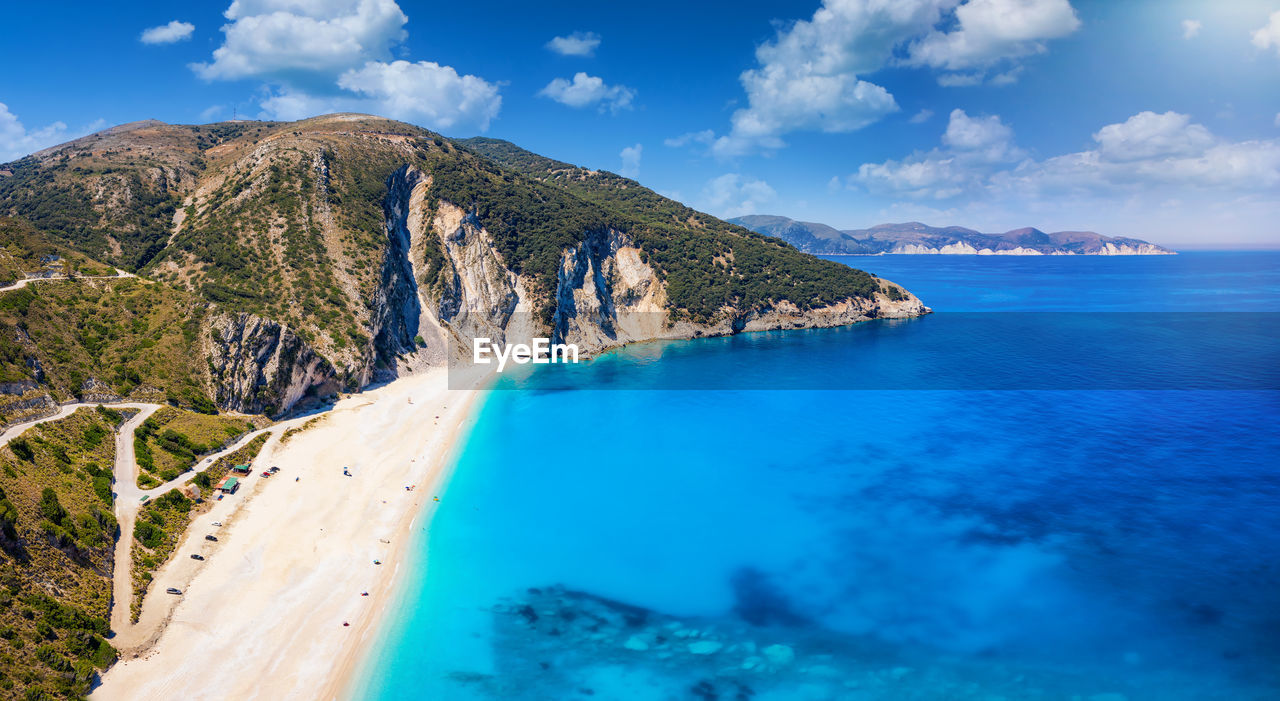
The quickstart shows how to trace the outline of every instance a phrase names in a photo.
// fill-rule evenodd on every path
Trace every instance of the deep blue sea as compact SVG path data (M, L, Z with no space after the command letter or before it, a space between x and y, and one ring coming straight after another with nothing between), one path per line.
M1200 252L1167 257L1048 257L896 256L835 258L905 285L937 313L914 321L631 346L565 372L539 372L488 394L457 457L453 476L414 548L407 584L373 647L353 697L378 701L397 699L985 699L1280 699L1280 387L1276 316L1280 309L1280 252Z

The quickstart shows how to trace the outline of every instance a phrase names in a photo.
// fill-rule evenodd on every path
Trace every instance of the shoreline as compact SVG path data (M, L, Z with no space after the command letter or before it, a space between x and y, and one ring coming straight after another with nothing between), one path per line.
M429 526L435 511L434 501L425 501L419 508L407 510L402 516L399 532L403 536L397 542L393 554L396 565L392 575L380 584L379 597L380 604L373 615L361 621L357 631L357 643L348 647L335 666L335 671L325 683L318 699L353 699L353 693L363 687L372 667L379 644L388 633L389 612L405 601L409 593L406 573L417 571L420 564L420 553L416 548L419 534L413 530L420 516L424 519L424 529ZM450 427L450 433L439 458L439 467L428 487L429 494L443 498L454 475L457 459L483 407L485 396L478 390L473 390L464 403L462 420Z
M96 699L176 698L336 698L349 690L400 593L417 517L431 518L433 498L444 487L482 386L478 381L463 389L449 389L446 369L437 367L343 399L324 415L323 423L280 443L277 435L264 446L244 487L193 521L173 557L157 573L156 581L182 578L183 595L174 601L158 590L149 592L145 608L171 608L154 643L123 657L104 674L91 696ZM268 465L279 465L282 471L272 479L258 476ZM204 552L208 561L193 562L187 555ZM219 542L206 542L202 536L216 533Z

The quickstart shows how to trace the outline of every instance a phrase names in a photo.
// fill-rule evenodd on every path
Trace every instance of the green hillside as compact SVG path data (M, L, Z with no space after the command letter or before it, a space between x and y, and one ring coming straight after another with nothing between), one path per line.
M730 224L662 196L634 181L605 171L593 171L534 154L505 141L480 137L458 141L462 146L525 178L567 193L586 203L598 222L607 222L631 235L648 256L647 260L666 280L671 303L697 320L712 319L724 306L745 310L771 305L785 299L804 309L827 305L846 298L868 298L879 289L873 275L805 254L782 242ZM516 229L525 207L504 207L484 220L490 229Z
M124 418L117 412L82 409L67 418L37 426L0 449L0 698L79 698L87 694L94 674L115 660L116 652L107 642L113 551L118 528L113 512L110 475L114 459L114 430ZM39 689L49 696L36 696L31 689Z

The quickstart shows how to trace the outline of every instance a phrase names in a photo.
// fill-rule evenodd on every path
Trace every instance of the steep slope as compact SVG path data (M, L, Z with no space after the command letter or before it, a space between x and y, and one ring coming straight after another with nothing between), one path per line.
M0 590L0 698L82 698L89 692L95 673L115 661L116 652L107 641L114 543L119 527L112 513L111 468L115 455L112 433L124 419L117 411L82 409L68 417L34 427L0 449Z
M671 307L705 323L725 314L742 317L786 303L808 312L851 299L876 303L883 289L883 282L867 273L800 253L774 239L718 219L664 197L630 179L603 171L594 171L535 155L509 142L478 137L458 142L511 170L567 191L613 216L667 284Z
M1161 255L1175 252L1145 241L1123 237L1108 237L1094 232L1076 231L1046 233L1034 228L1020 228L1000 234L986 234L959 226L933 227L917 222L878 225L866 229L838 231L824 224L797 221L774 215L749 215L729 220L760 233L780 238L806 252L831 255L892 253L899 254L1056 255Z
M562 164L509 146L500 158L489 141L454 142L414 126L370 116L343 114L289 123L244 122L191 126L144 122L118 127L53 148L0 168L0 214L21 221L27 236L136 272L140 279L46 282L23 296L0 298L4 372L59 399L87 393L140 398L140 393L250 412L280 413L306 401L460 355L476 333L509 340L547 335L595 350L638 340L850 323L880 316L912 316L926 311L918 299L871 275L803 254L778 241L687 208L626 179Z

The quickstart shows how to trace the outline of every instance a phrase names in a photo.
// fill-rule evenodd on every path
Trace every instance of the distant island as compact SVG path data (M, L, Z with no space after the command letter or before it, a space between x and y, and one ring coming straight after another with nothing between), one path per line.
M1067 231L1048 233L1030 227L1016 229L998 234L983 233L960 226L934 227L918 222L881 224L867 229L839 230L825 224L799 221L776 215L750 215L726 220L762 234L780 238L806 253L832 255L916 254L996 255L1172 255L1176 252L1146 241L1124 237L1110 237L1088 231Z

